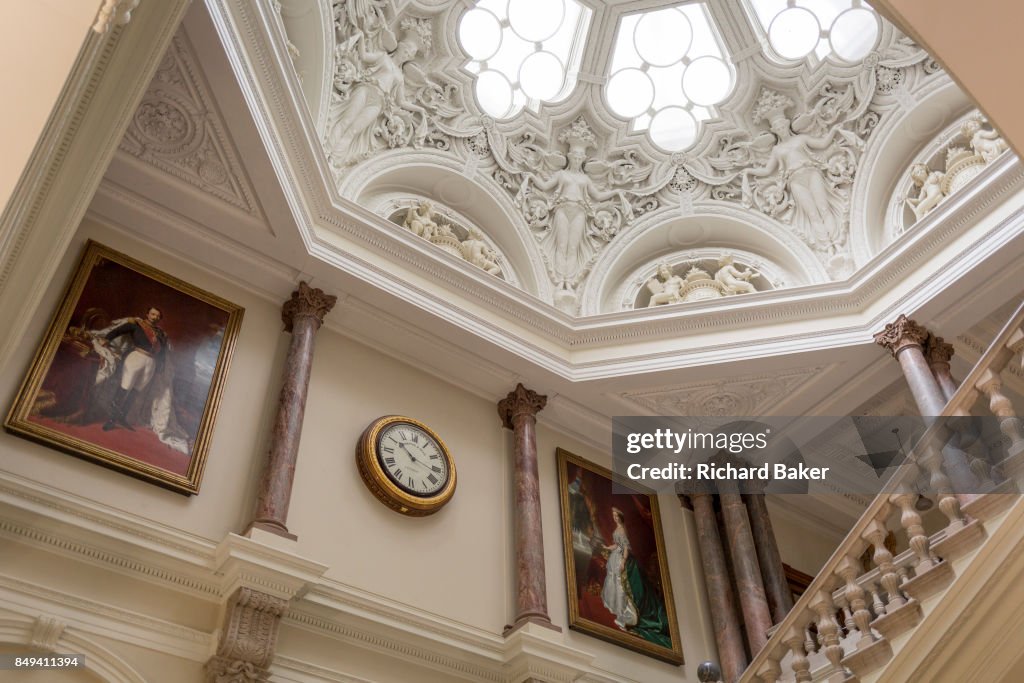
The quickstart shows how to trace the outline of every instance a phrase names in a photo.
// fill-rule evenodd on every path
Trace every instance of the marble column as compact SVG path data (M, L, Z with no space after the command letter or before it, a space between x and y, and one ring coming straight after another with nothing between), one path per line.
M947 402L947 398L924 353L924 346L930 335L927 329L902 314L894 322L887 324L883 330L874 336L875 343L889 350L899 363L921 415L928 422L942 414ZM952 483L955 490L970 496L979 486L978 479L971 470L966 456L954 443L949 443L942 448L945 474Z
M259 491L255 516L250 526L295 539L287 529L286 522L300 439L307 394L313 359L315 336L328 312L333 308L337 298L302 282L282 308L283 328L292 335L283 372L284 377L273 427L268 457Z
M506 633L510 633L527 623L537 623L554 628L548 616L541 507L536 442L536 415L546 404L547 398L519 385L498 403L498 412L504 427L513 431L514 505L514 526L516 569L516 616Z
M743 496L747 510L767 600L774 625L780 623L792 608L793 602L782 561L768 511L764 494L749 494Z
M734 483L722 481L719 486L719 494L740 605L743 615L748 645L754 658L768 641L767 632L772 627L772 619L767 600L748 514L740 494Z
M698 547L702 563L709 608L724 681L731 683L738 680L748 665L735 599L731 583L724 549L719 531L712 495L704 493L696 493L689 496L693 508Z
M930 334L924 347L927 360L934 376L947 402L951 399L958 389L957 381L952 377L950 363L955 351L953 345L946 342L941 338Z

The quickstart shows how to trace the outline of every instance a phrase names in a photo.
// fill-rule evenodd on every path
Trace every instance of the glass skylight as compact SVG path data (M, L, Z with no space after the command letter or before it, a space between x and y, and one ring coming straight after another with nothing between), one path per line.
M474 91L478 104L487 114L500 119L512 117L528 106L536 112L542 102L557 102L569 95L575 86L583 46L592 11L573 0L479 0L460 18L458 30L459 41L471 60L466 68L476 75Z
M605 97L612 112L631 121L633 130L647 130L652 140L665 151L677 151L689 147L696 140L700 122L713 117L713 107L728 97L735 84L733 71L701 3L624 16L620 22L611 63L610 77L605 87Z
M782 58L792 60L805 58L813 55L820 61L831 55L844 62L858 62L874 49L880 34L880 19L871 7L861 0L750 0L759 21L768 36L773 50Z

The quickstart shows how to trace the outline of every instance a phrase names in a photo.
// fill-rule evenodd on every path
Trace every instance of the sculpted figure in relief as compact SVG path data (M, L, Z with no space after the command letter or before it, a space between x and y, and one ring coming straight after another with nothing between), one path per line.
M433 204L429 201L423 201L417 206L410 206L406 214L403 225L408 228L418 236L429 241L439 232L440 228L438 224L434 219L435 214L433 208Z
M961 127L961 134L968 139L974 152L982 157L987 165L1008 149L1008 145L1002 137L994 130L987 130L983 128L982 121L975 117L964 122Z
M682 277L674 274L671 266L667 263L662 263L658 265L657 275L647 281L646 286L652 295L647 307L676 303L682 301L680 291L687 281Z
M715 275L715 280L725 287L728 294L754 293L758 290L748 281L759 273L752 268L742 271L737 268L734 262L734 258L729 254L725 254L718 260L719 268Z
M940 171L932 171L924 164L919 163L912 166L911 177L915 185L919 188L917 197L908 197L905 201L914 213L916 220L920 220L928 213L942 202L945 198L942 188L942 182L945 174Z
M498 262L498 254L482 240L483 236L479 229L472 226L469 230L469 238L462 241L463 255L468 262L495 276L501 276L502 272Z

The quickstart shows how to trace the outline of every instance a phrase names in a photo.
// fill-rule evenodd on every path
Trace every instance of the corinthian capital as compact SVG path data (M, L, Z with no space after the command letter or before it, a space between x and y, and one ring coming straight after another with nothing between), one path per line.
M930 333L924 347L926 356L930 365L941 364L949 364L955 352L953 345L944 341L943 337L938 337Z
M514 391L510 392L507 396L498 403L498 412L504 427L513 429L516 418L523 416L535 417L538 412L545 407L547 399L545 395L539 395L533 391L526 389L520 382Z
M884 347L891 352L894 357L905 348L912 346L922 347L929 336L927 329L902 314L894 322L887 324L882 331L874 335L875 343Z
M336 296L326 294L320 289L312 288L305 282L300 282L297 290L291 293L291 298L282 306L282 319L287 333L292 331L295 320L301 317L309 317L315 320L317 328L321 325L326 315L334 306L337 300Z

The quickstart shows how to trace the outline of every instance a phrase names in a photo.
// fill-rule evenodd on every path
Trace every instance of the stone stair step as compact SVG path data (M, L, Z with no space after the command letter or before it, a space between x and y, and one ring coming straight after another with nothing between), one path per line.
M949 586L955 576L951 564L944 561L935 565L929 570L918 575L902 584L901 589L909 596L918 602L922 602Z
M859 646L856 650L845 657L841 661L842 665L846 667L857 677L862 677L884 666L894 655L889 641L884 638L880 638L863 647Z
M962 527L931 546L934 553L948 562L952 561L967 554L981 545L987 536L983 523L977 519L973 519Z
M1020 496L1016 484L1010 480L1006 480L998 485L991 491L984 494L962 507L962 511L972 518L985 522L993 519L1010 508Z
M919 602L911 598L903 605L873 620L869 625L885 638L890 641L902 634L913 629L924 618Z

